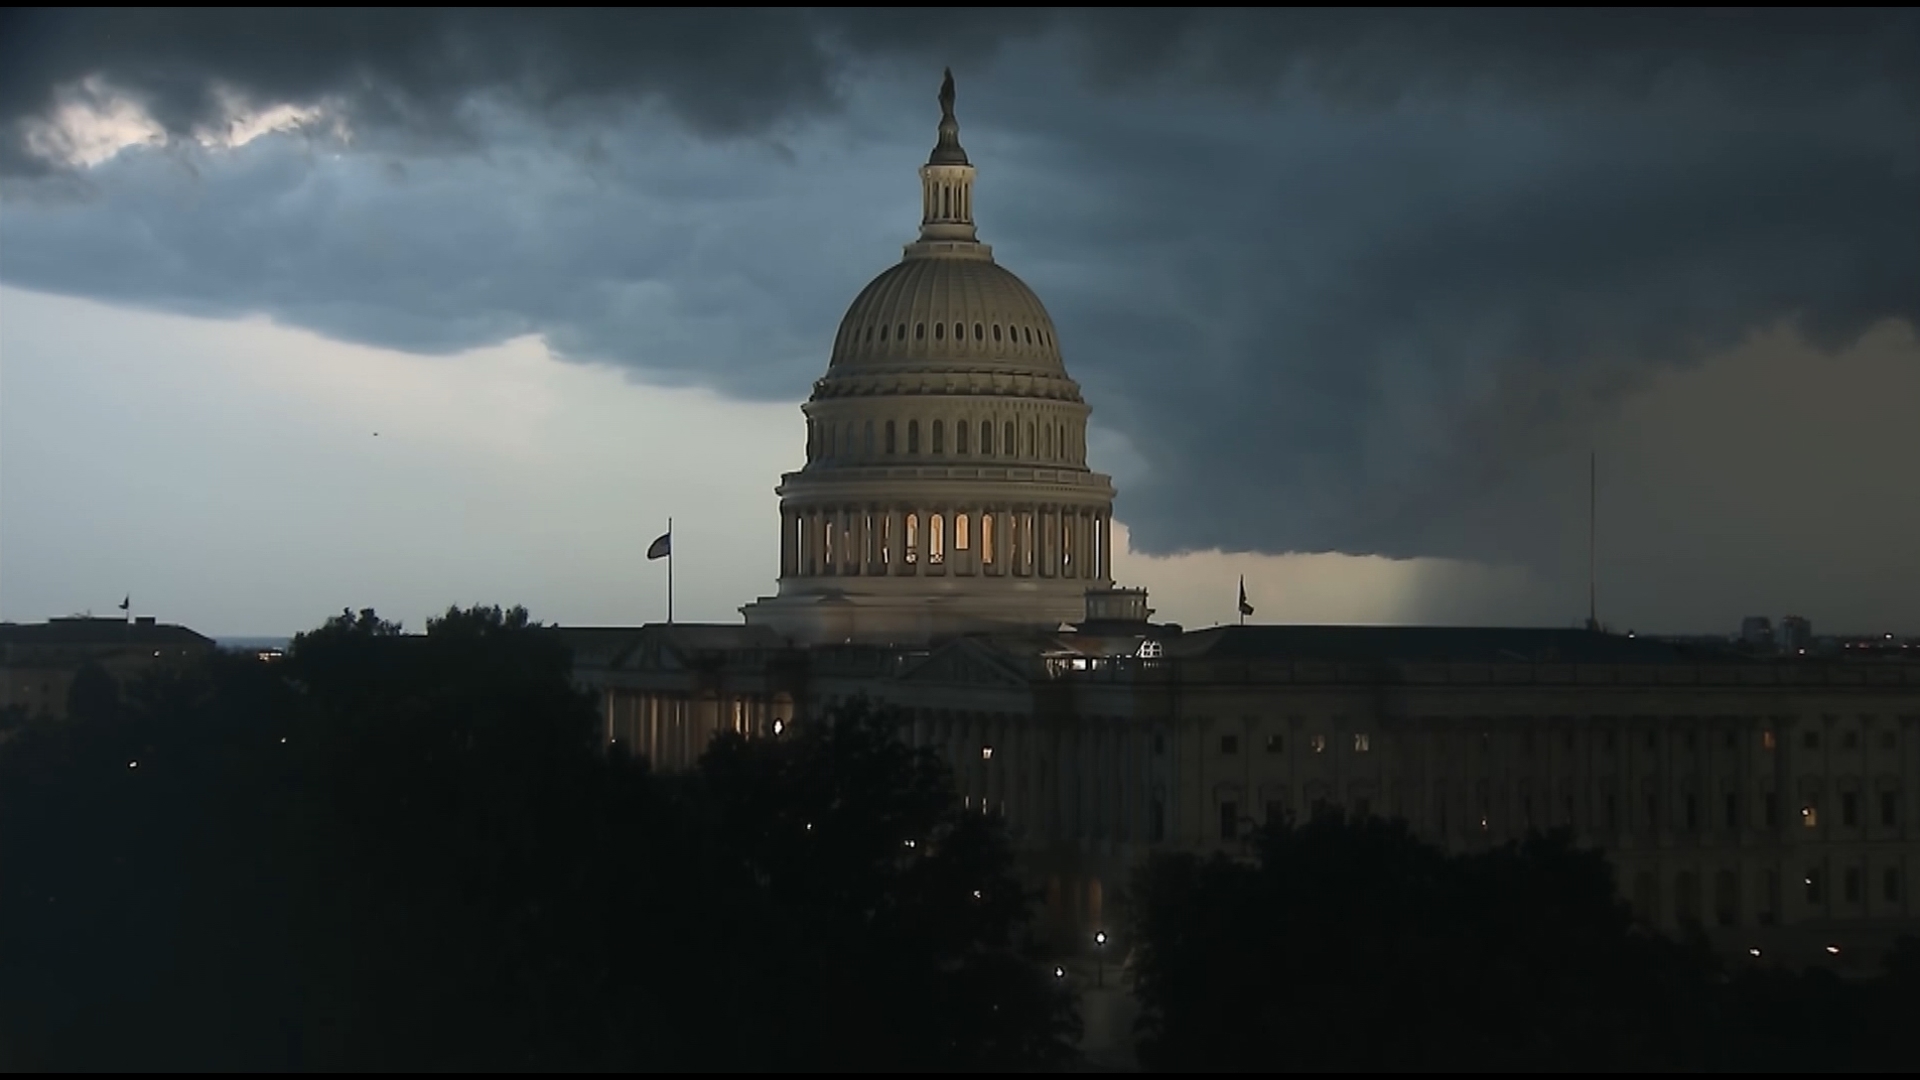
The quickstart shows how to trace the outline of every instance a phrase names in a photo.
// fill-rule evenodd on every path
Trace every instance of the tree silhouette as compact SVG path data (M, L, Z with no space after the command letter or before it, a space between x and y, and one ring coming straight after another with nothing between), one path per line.
M117 681L97 662L88 662L78 669L69 688L67 700L68 719L83 721L110 721L119 710L121 702L121 689Z

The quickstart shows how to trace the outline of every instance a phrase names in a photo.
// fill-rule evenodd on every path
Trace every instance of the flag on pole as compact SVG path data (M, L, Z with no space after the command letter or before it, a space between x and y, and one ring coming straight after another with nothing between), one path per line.
M1250 616L1254 613L1254 608L1248 601L1243 574L1239 581L1238 611L1242 618Z
M122 602L119 606L119 609L123 611L130 611L130 594L126 594Z
M669 556L671 552L671 532L669 531L653 541L647 550L646 557L649 561Z

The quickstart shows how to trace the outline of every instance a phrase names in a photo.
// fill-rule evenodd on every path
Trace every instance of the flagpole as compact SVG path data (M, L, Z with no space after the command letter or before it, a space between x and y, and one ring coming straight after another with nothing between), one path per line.
M1238 623L1243 627L1245 623L1246 611L1244 580L1244 575L1241 575L1239 583L1239 599L1237 603Z
M667 532L668 542L667 557L668 569L667 622L671 626L673 622L673 559L672 518L670 517L668 523Z

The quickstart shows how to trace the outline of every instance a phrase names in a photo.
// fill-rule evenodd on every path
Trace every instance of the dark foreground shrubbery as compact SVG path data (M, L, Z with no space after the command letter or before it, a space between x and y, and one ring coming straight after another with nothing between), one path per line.
M1336 813L1262 834L1254 864L1176 856L1154 860L1134 884L1143 1060L1152 1068L1175 1071L1547 1071L1912 1069L1920 1065L1909 1027L1920 1011L1920 951L1907 942L1878 980L1844 983L1825 973L1726 972L1702 946L1644 932L1620 900L1604 857L1551 835L1477 855L1449 856L1413 837L1400 822L1345 820Z
M0 750L0 1068L79 1070L323 1069L468 1070L901 1070L1053 1067L1063 1061L1075 1022L1070 1003L1024 948L1027 909L996 822L962 812L938 760L899 742L890 717L856 706L766 740L716 742L695 776L670 781L602 755L595 704L571 687L565 646L519 611L476 608L433 621L426 636L405 636L367 611L300 637L283 665L227 656L132 689L124 702L55 728L26 727Z

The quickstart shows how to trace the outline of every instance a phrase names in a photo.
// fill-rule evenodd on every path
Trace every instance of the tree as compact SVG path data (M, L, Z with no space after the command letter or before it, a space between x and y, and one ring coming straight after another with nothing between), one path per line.
M69 719L87 721L109 721L120 708L121 692L118 682L97 662L88 662L78 669L68 690L67 711Z
M1143 1062L1154 1068L1294 1070L1534 1070L1678 1067L1695 1062L1698 1049L1687 1042L1687 999L1707 983L1686 950L1639 930L1615 895L1608 865L1597 853L1577 851L1562 837L1537 838L1480 855L1451 857L1414 838L1402 822L1346 820L1335 811L1299 827L1280 825L1262 834L1257 866L1172 856L1154 861L1135 884Z

